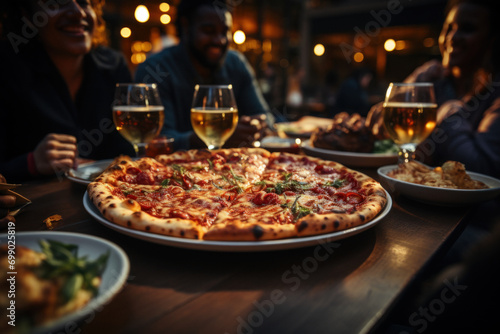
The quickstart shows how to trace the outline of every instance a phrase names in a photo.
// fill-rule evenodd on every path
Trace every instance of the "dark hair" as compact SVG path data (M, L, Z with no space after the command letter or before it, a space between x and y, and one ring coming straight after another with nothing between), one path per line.
M497 0L449 0L446 5L446 14L454 7L458 5L467 3L485 7L489 10L492 15L492 17L497 17L493 15L498 13L500 8L500 2Z
M197 11L200 7L205 6L211 6L218 10L225 11L231 11L226 1L227 0L181 0L180 4L178 5L177 10L176 27L178 36L182 36L182 28L181 19L184 18L189 22L191 22Z
M25 24L25 18L31 19L35 13L35 8L33 8L34 0L2 0L0 3L0 39L7 39L9 33L13 33L19 36L22 36L22 30ZM105 0L90 0L91 5L96 14L97 19L92 42L94 46L107 44L106 27L103 17L103 7L105 3Z

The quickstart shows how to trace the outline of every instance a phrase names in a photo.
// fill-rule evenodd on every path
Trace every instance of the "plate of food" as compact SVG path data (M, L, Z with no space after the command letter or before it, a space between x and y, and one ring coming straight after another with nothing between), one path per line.
M305 139L309 138L313 132L317 129L326 127L332 123L332 119L310 116L305 116L294 122L286 122L276 123L275 127L278 133L281 137L300 138Z
M315 147L311 145L311 141L309 140L303 143L302 148L305 154L329 160L335 161L350 167L369 168L378 167L394 163L398 161L398 153L391 149L387 152L383 153L369 153L353 152L339 151Z
M110 160L102 160L94 162L80 164L76 169L70 169L65 173L66 177L72 181L80 184L87 185L91 182L101 173L106 169L113 160L109 159Z
M299 153L301 149L301 145L302 143L301 139L297 138L283 138L275 136L270 136L264 138L258 142L254 142L254 146L263 148L272 152L280 152Z
M173 246L218 251L260 251L302 247L339 239L361 232L381 221L390 210L392 202L389 195L378 182L364 174L331 161L283 152L275 153L259 148L235 148L233 149L180 151L154 159L144 158L135 161L124 157L118 159L88 187L83 202L85 209L98 221L108 227L131 236ZM127 180L117 184L116 179Z
M391 165L378 168L378 173L381 182L385 189L396 196L401 195L405 197L429 204L445 206L472 205L497 198L500 194L500 180L483 174L466 171L463 164L453 161L449 161L441 166L433 168L416 162L412 162L402 165Z
M326 128L318 128L312 134L310 139L303 144L302 149L306 154L324 159L335 161L350 167L378 167L389 164L396 163L398 159L398 149L391 140L375 137L370 130L365 124L365 118L357 114L350 115L344 112L335 115L331 125Z
M156 234L145 231L136 230L119 225L110 221L103 216L89 198L86 192L83 200L83 204L88 213L101 224L111 229L134 238L139 239L158 244L181 248L208 251L231 252L251 252L270 251L292 249L317 245L340 240L356 235L373 227L382 221L390 211L392 207L392 198L387 193L387 203L381 212L373 219L362 225L335 232L324 234L305 237L257 241L225 241L203 240L192 239L175 237L166 235Z
M104 239L83 234L49 231L51 232L20 232L13 234L0 234L1 258L2 273L12 278L11 289L14 289L12 299L6 294L1 307L7 309L15 300L15 328L23 328L30 333L43 333L64 331L67 324L84 324L85 318L92 319L94 312L108 303L124 287L130 268L128 257L120 247ZM15 256L15 262L8 264L9 255ZM7 320L2 322L1 329L11 319L7 313ZM21 290L31 292L23 294Z

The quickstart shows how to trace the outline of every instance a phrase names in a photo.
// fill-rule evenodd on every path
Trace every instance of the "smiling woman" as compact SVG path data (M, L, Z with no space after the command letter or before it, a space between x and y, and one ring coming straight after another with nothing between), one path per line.
M44 31L46 27L49 27L53 17L59 14L69 7L72 7L73 13L77 14L79 10L84 10L92 19L92 26L87 25L85 30L92 32L91 37L93 46L106 44L105 23L102 16L104 0L88 0L72 1L46 0L36 2L32 0L20 0L18 1L6 1L0 4L0 8L3 15L0 27L0 31L9 41L16 50L37 36L39 32ZM65 27L61 26L56 29L65 29Z
M115 85L119 82L131 82L131 76L125 60L122 55L104 46L105 40L105 25L102 16L103 0L7 0L0 3L0 71L4 74L0 83L0 119L0 170L7 179L21 181L34 176L60 174L74 166L78 156L88 159L98 159L111 158L120 153L131 154L129 146L112 126L111 107ZM31 130L30 136L20 136L15 126L22 125Z

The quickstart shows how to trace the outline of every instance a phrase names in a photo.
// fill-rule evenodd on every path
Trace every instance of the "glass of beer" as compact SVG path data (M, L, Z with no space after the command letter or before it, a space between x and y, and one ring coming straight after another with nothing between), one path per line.
M162 128L164 120L164 108L161 102L156 84L134 83L117 83L115 91L115 98L113 104L113 120L117 130L123 137L133 145L137 157L145 157L148 143L159 134Z
M399 147L399 162L404 163L413 160L417 145L427 138L434 129L436 125L437 105L435 100L434 87L432 83L390 83L389 87L386 93L384 104L383 119L385 128L390 136Z
M194 131L197 135L207 146L209 150L218 149L222 147L229 137L233 134L238 122L238 110L233 92L232 85L196 85L195 88L191 110L191 121Z

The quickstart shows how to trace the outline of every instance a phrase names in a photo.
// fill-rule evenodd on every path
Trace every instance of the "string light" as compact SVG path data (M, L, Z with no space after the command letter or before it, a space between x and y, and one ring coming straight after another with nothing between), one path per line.
M170 15L166 14L162 14L160 17L160 20L162 24L169 24L171 22L171 18Z
M128 38L130 37L132 32L130 28L128 27L123 27L120 31L120 35L124 38Z
M165 3L161 3L159 6L159 9L163 12L168 12L170 8L170 5L169 4L164 2Z
M353 57L355 62L361 63L364 59L364 54L360 52L356 52Z
M313 51L316 56L321 56L325 53L325 49L324 45L320 44L316 44Z
M146 6L142 5L138 5L136 9L134 15L137 21L143 23L148 21L150 16L149 12Z
M385 41L384 45L384 49L388 52L389 52L393 51L396 47L396 43L394 39L389 39Z
M246 37L245 33L241 30L238 30L234 32L233 36L233 40L236 44L240 44L239 45L244 43L246 39Z

